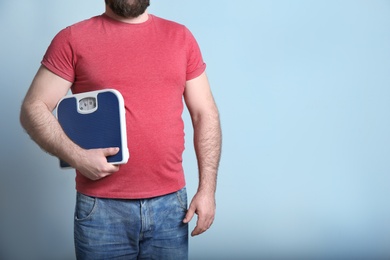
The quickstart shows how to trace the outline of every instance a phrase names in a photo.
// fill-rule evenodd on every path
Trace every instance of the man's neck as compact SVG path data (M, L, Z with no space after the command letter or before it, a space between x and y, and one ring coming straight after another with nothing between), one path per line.
M112 11L107 5L106 7L105 14L111 18L125 23L136 24L142 23L147 21L149 17L148 16L148 12L147 9L144 13L137 17L133 18L126 18L119 16Z

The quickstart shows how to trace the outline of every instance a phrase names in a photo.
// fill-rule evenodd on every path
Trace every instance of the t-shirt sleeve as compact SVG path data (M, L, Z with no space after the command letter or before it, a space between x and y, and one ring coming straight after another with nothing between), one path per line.
M186 28L185 27L186 37L188 39L187 60L187 66L186 79L187 81L195 78L199 76L204 72L206 68L206 64L203 60L201 52L198 44L196 40L190 31Z
M71 43L71 30L69 26L61 31L54 37L45 54L41 63L43 65L52 72L70 82L74 82L75 78L75 73L74 66L75 62L74 53L74 49Z

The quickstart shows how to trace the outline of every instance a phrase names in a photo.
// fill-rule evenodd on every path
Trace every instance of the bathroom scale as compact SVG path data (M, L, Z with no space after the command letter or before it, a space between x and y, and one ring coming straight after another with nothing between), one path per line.
M128 161L129 155L127 143L125 109L124 100L120 92L114 89L99 90L81 93L68 95L61 99L57 106L56 116L64 131L70 139L84 149L90 149L114 147L119 147L120 151L115 155L106 157L108 162L114 164L124 164ZM71 165L60 159L60 168L67 168Z

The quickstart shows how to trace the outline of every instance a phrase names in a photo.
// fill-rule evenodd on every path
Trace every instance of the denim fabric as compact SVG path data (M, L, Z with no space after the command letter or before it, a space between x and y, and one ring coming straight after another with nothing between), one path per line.
M90 197L77 192L74 226L74 232L75 246L77 259L162 259L188 259L188 225L181 222L184 218L187 208L187 196L186 189L184 188L177 192L163 196L149 199L135 200L105 199Z

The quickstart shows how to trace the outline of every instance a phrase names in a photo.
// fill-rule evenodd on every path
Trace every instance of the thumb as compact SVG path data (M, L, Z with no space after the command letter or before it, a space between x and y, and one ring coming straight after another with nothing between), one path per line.
M110 156L114 155L118 153L120 149L117 147L111 147L109 148L104 148L103 151L104 156Z
M192 219L195 213L195 208L190 205L190 206L186 214L184 220L183 218L183 223L189 223Z

